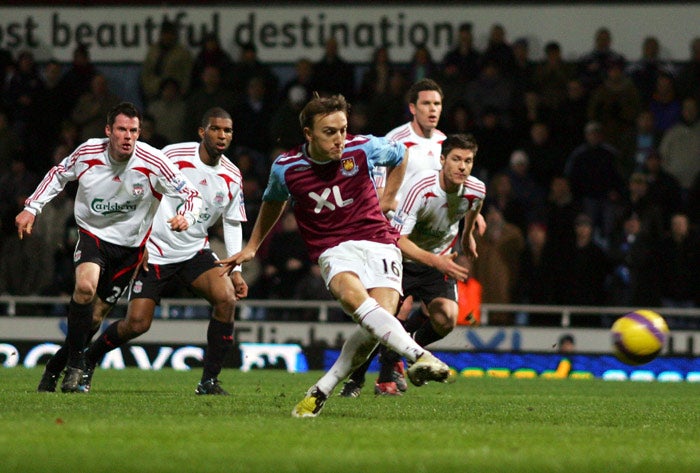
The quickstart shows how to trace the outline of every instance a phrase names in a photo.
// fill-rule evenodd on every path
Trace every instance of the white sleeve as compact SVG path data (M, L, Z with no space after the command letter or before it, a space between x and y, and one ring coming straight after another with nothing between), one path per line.
M242 230L241 223L237 221L231 221L224 219L223 224L224 241L228 258L242 249ZM239 265L234 267L233 271L241 272L241 266Z

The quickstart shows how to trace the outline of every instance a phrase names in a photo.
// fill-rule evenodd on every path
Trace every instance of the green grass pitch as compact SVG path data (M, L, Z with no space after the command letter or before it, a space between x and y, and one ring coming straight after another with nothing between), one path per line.
M194 391L200 372L150 371L133 369L97 371L90 394L35 393L42 369L0 368L0 473L63 472L272 472L356 472L539 472L700 472L700 384L685 383L606 382L599 380L575 380L459 379L453 385L429 384L420 388L411 387L403 397L376 397L370 385L359 399L331 398L319 418L296 419L289 416L293 406L321 373L290 374L279 370L249 371L225 370L220 377L231 397L195 396Z

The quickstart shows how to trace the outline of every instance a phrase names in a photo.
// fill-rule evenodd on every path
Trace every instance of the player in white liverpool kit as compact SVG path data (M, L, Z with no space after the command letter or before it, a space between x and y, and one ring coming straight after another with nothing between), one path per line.
M443 93L439 85L431 79L423 79L413 84L407 93L409 110L414 119L390 131L386 136L390 140L401 142L408 148L409 159L404 182L408 180L417 172L428 169L440 170L440 163L441 145L446 136L437 127L442 111ZM373 173L373 178L379 194L383 196L385 184L385 168L379 166ZM401 188L395 198L400 200Z
M371 178L372 169L377 165L388 166L387 190L394 191L404 177L405 147L399 143L376 137L347 135L347 104L342 96L323 98L316 96L301 110L300 121L307 143L278 157L273 164L260 211L248 243L240 253L220 262L231 268L252 259L261 244L284 210L290 198L299 229L313 259L317 259L327 287L343 308L360 326L348 339L334 365L307 393L291 412L294 417L314 417L319 413L335 386L369 355L380 341L414 362L408 374L413 384L420 385L429 380L445 380L449 375L449 368L410 338L393 314L399 298L402 268L400 251L396 245L397 234L387 222L379 206L379 200Z
M105 129L107 139L90 139L48 172L35 191L25 202L25 208L16 218L19 237L30 234L35 218L46 204L60 192L69 181L78 181L74 213L80 234L74 255L75 271L75 288L69 305L68 326L66 341L68 366L61 388L65 392L78 392L85 364L83 354L91 336L93 324L92 319L102 320L127 287L139 259L161 198L168 195L182 204L177 211L161 217L166 221L160 223L173 231L184 231L198 218L202 202L199 194L178 169L171 164L159 150L137 141L140 132L141 114L131 103L120 103L109 112ZM50 361L39 386L38 391L54 391L59 374L64 364L58 356L57 361L58 371L52 371Z
M136 276L130 294L130 300L126 318L113 323L101 334L89 348L86 355L86 376L82 388L89 392L94 369L107 352L146 332L150 327L156 307L166 286L172 279L186 284L212 304L213 309L207 332L207 341L202 378L196 390L196 394L228 395L220 385L218 378L225 357L233 343L233 325L236 299L246 297L248 288L241 275L240 267L233 269L232 278L220 278L220 269L214 262L218 259L211 251L208 238L208 230L222 218L227 257L240 251L242 242L241 222L246 221L242 188L242 178L239 169L223 154L230 145L233 134L233 124L230 114L218 106L205 112L199 131L200 143L193 142L170 145L162 150L171 161L198 189L204 201L199 219L184 232L172 233L159 216L173 214L181 203L172 197L164 198L158 210L147 245L148 262Z
M390 224L400 232L399 246L404 256L403 264L404 270L402 282L404 297L410 296L424 304L427 310L427 318L420 311L414 312L405 327L413 334L414 340L422 346L426 346L446 336L455 326L459 310L457 299L456 280L466 281L469 271L454 261L458 253L451 252L458 238L460 222L464 220L461 244L463 253L471 258L477 258L476 245L473 235L475 223L485 198L485 184L471 175L477 144L472 136L453 135L446 138L442 145L441 170L425 170L417 173L402 186L406 191ZM375 393L393 395L401 394L394 376L394 364L400 360L400 356L391 350L386 350L380 355L381 369L375 388ZM353 372L343 391L354 392L353 397L358 397L363 382L368 363Z

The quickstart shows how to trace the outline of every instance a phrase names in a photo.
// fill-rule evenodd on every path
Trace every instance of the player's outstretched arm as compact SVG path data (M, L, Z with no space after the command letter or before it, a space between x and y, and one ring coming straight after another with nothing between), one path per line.
M387 174L385 186L380 196L380 204L382 212L386 214L387 212L395 210L397 205L396 197L405 177L408 161L408 150L406 150L400 164L393 167L387 167Z
M29 211L25 209L20 212L16 217L15 222L17 228L19 239L23 239L24 234L31 235L33 226L35 219L35 215Z
M398 245L404 255L408 258L436 269L447 276L459 281L465 281L469 274L469 270L455 262L457 255L456 253L451 253L440 255L427 251L419 247L407 237L409 235L402 235L398 241Z
M221 275L229 275L235 267L253 259L258 249L283 212L286 206L286 201L279 201L269 200L263 202L249 240L245 247L239 252L229 257L215 262L225 267Z

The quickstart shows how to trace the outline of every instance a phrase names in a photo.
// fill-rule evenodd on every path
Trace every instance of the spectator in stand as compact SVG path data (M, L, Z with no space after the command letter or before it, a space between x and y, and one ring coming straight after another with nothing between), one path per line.
M545 58L542 62L535 67L532 80L534 91L538 93L542 106L546 111L546 116L557 116L560 112L568 96L567 87L569 83L576 75L575 66L564 61L562 55L560 44L553 41L547 43L544 48Z
M21 296L40 295L43 290L51 285L54 271L52 254L49 247L42 238L31 238L21 240L12 235L6 235L2 244L0 254L0 294ZM30 310L26 313L16 315L36 315L36 310ZM21 201L15 203L21 206Z
M353 65L347 62L340 56L338 42L335 38L331 37L326 41L323 56L314 64L313 79L313 89L322 95L341 94L349 100L353 98L355 93L354 70Z
M623 177L629 177L633 172L643 171L645 166L646 159L648 155L658 148L662 135L656 132L653 113L648 109L644 109L637 115L635 128L621 136L620 159L618 169Z
M465 99L469 107L475 115L482 116L487 109L498 114L498 121L505 127L510 129L512 126L512 112L514 104L514 90L512 82L505 77L497 62L493 60L485 62L477 79L469 84L467 88ZM480 144L483 142L478 140Z
M471 276L475 277L483 286L482 302L487 303L507 304L513 302L518 280L520 258L525 246L525 242L523 234L517 226L506 221L503 214L496 206L486 203L486 209L485 216L487 224L486 231L483 236L475 235L479 256L474 262ZM489 325L511 325L515 322L513 314L497 312L492 312L489 317Z
M610 31L607 27L601 27L595 32L593 49L587 54L582 57L579 62L579 71L578 75L585 88L590 91L594 90L604 82L607 76L607 71L610 65L624 63L626 59L612 48L612 35Z
M12 157L10 165L6 168L0 170L0 227L2 234L8 236L14 234L13 215L17 214L24 206L24 200L30 195L39 181L39 176L29 169L21 155L16 155Z
M687 308L700 307L700 238L696 230L690 223L688 215L684 213L676 213L671 218L669 231L666 237L660 242L660 266L656 269L659 273L659 280L661 284L661 304L665 307ZM681 322L682 318L675 322Z
M6 49L0 48L0 92L5 92L5 88L8 80L11 76L15 69L15 64L13 56L11 52ZM0 106L6 106L4 94L0 94Z
M407 67L407 77L410 82L414 83L424 79L429 79L438 80L438 66L434 60L428 47L424 44L418 44L415 48L412 56Z
M564 262L567 260L568 256L573 250L575 240L574 223L576 218L581 212L581 206L574 198L567 178L563 176L556 176L552 179L544 211L544 221L548 230L548 242L554 254L557 261Z
M686 97L682 104L681 121L670 128L663 136L659 148L664 169L678 180L685 193L689 188L693 179L700 171L700 124L697 101L691 97Z
M378 94L369 102L369 128L376 136L383 136L394 128L396 124L404 122L410 118L410 114L406 105L406 94L410 86L405 76L401 71L396 70L392 72L389 82L389 90L385 93Z
M271 148L271 144L268 135L273 114L278 102L270 100L267 92L264 78L255 76L248 81L245 94L232 109L232 115L237 128L236 141L237 146L242 146L250 148L267 155Z
M45 173L53 164L51 158L53 147L57 144L61 123L70 113L71 108L67 107L66 97L68 93L61 84L62 68L57 60L51 59L44 65L42 73L45 86L36 94L32 109L31 118L27 132L29 138L28 151L32 158L28 164L32 170L38 173Z
M90 91L92 79L98 72L90 58L88 45L79 43L73 51L72 62L67 71L62 75L60 86L64 94L65 105L67 110L72 110L75 106L81 95Z
M121 99L111 91L106 77L98 72L93 78L91 85L90 91L81 96L71 114L71 120L80 127L80 139L84 141L91 138L104 136L105 118L111 109L120 103Z
M683 206L683 196L681 187L677 179L663 169L661 157L657 150L653 150L648 153L645 160L645 164L642 171L646 176L648 184L648 189L647 193L649 200L659 207L662 213L664 225L668 226L671 215L682 210Z
M79 231L71 210L71 215L63 222L58 227L60 236L56 242L52 258L54 270L52 280L46 288L42 291L42 295L51 296L55 296L70 297L74 287L74 281L75 273L73 259L75 249L79 236ZM64 317L68 314L64 304L54 306L53 313Z
M648 193L649 185L646 174L641 173L633 173L628 180L626 197L620 206L618 214L625 218L632 214L636 215L640 222L642 232L650 239L658 242L663 235L664 228L665 228L662 209L650 197ZM622 225L618 224L616 227L618 232Z
M30 126L32 122L36 98L44 88L44 82L34 58L34 54L29 51L23 51L18 54L16 68L9 78L4 95L9 107L13 128L26 148L30 148Z
M557 144L567 156L578 146L584 141L585 137L584 129L587 122L588 104L588 96L587 91L580 80L573 79L567 83L567 97L563 104L559 114L556 115L556 120L553 120L552 129L552 135Z
M357 98L363 102L370 103L376 96L388 95L391 85L391 81L392 73L396 70L396 66L390 61L389 50L386 46L380 46L374 50L371 58L369 67L363 74Z
M579 214L575 221L575 242L573 250L566 256L566 271L558 272L561 292L555 296L558 304L591 306L602 305L608 300L605 284L608 275L612 269L612 265L604 249L595 242L593 238L594 229L592 219L586 214ZM572 319L571 326L600 326L601 322L598 316L593 315L589 316L578 316Z
M529 222L530 215L535 214L534 209L528 208L525 202L516 197L509 174L504 170L495 174L491 179L487 196L487 204L491 207L497 208L505 221L518 227L524 236Z
M661 60L659 56L660 50L660 46L658 38L654 36L648 36L643 39L642 45L641 58L627 66L625 73L632 79L639 92L642 104L644 107L648 106L656 87L657 79L662 73L674 73L674 66L670 63Z
M530 157L521 149L516 149L511 154L508 169L505 171L508 176L512 189L514 198L523 204L526 209L526 217L528 223L534 221L537 216L540 215L544 205L545 197L545 188L540 186L534 179L530 171ZM522 232L525 233L528 227Z
M149 47L143 63L140 80L144 100L146 104L157 98L161 82L167 78L173 78L180 84L183 95L187 95L190 89L190 82L192 67L192 56L188 49L179 42L179 25L165 20L161 25L158 42Z
M514 139L509 129L504 126L500 120L500 115L495 109L488 107L482 112L474 130L474 134L480 147L479 151L480 159L475 174L478 177L482 180L487 181L498 172L502 171L508 164L510 154L514 148Z
M254 77L259 77L263 79L268 100L274 101L278 99L278 90L279 80L268 65L260 61L257 54L257 48L254 44L249 42L240 46L240 53L238 61L235 68L235 92L238 99L246 94L246 88L250 81Z
M508 78L514 83L515 95L515 100L517 104L524 100L524 96L526 92L533 90L534 84L533 82L535 69L535 65L530 56L529 41L525 38L517 38L512 45L512 49L515 60L513 72Z
M683 63L678 72L678 78L677 83L679 95L682 99L693 97L696 101L700 101L700 36L692 38L690 45L690 56L687 62Z
M220 70L223 80L222 84L224 88L234 89L235 65L233 60L229 54L223 49L218 36L214 33L207 33L202 39L200 50L194 58L190 76L190 89L193 90L202 87L201 77L204 68L208 66L215 66Z
M440 85L443 91L444 98L444 102L453 106L464 103L469 83L460 78L457 66L451 64L441 68L441 69L436 80Z
M621 228L612 235L608 254L614 266L611 272L608 284L609 305L628 306L655 307L660 306L660 290L661 282L658 277L660 264L657 245L658 240L644 230L644 224L637 213L628 209L624 215Z
M169 143L181 142L185 140L184 128L186 119L186 101L183 99L180 87L176 79L169 78L165 78L161 84L158 97L149 103L147 107L147 113L154 118L156 126L156 132L166 137Z
M139 140L148 144L158 149L161 149L170 144L170 141L163 135L157 132L157 123L154 117L149 114L144 114L142 118L141 127L141 132L139 138Z
M667 72L661 72L658 77L655 86L649 105L649 108L654 115L654 120L656 131L662 134L681 120L682 112L682 103L676 92L675 80L672 74Z
M445 122L440 124L440 128L447 134L471 134L475 128L475 118L469 109L469 107L462 101L458 101L451 106L442 116Z
M296 85L288 90L287 95L281 105L275 109L270 120L270 133L269 140L276 148L289 149L297 143L303 141L303 135L299 129L298 124L298 120L299 114L308 100L309 96L305 88L301 85Z
M625 187L624 180L617 170L616 165L618 152L605 141L601 126L598 122L589 122L585 129L585 142L575 149L567 159L565 174L570 182L572 191L576 199L581 201L584 212L592 218L594 227L597 233L596 237L606 240L610 236L614 220L614 210L619 203Z
M519 273L516 284L516 292L513 302L520 304L553 304L557 283L555 268L557 261L547 241L547 228L542 222L534 222L528 225L525 247L521 255L519 266ZM560 322L550 315L531 313L526 314L527 320L521 320L519 323L537 326L544 325L555 325Z
M313 78L313 62L304 56L295 63L295 73L293 77L286 82L282 88L280 95L280 101L288 100L290 89L300 87L304 90L306 97L310 97L314 91L312 82Z
M473 41L472 23L464 23L460 25L458 32L457 43L454 48L447 52L443 58L442 64L442 68L446 69L450 67L455 67L459 78L464 84L474 80L478 77L480 69L481 55L474 46Z
M529 168L531 176L542 189L548 190L551 182L554 176L563 174L566 157L562 150L552 142L549 125L542 121L536 121L530 126L528 139L522 144L521 149L529 156Z
M511 77L515 69L515 57L511 46L508 42L505 27L501 24L493 24L489 32L488 43L482 55L482 70L485 65L491 63L495 64L500 72L506 77Z
M300 279L297 284L293 299L302 301L315 300L323 300L330 301L334 300L332 295L327 290L321 272L319 264L312 264L307 274ZM348 322L350 318L340 309L332 308L328 310L327 320L333 322ZM318 314L319 312L317 308L299 310L299 316L302 321L318 322Z
M22 144L20 138L12 128L9 120L8 113L4 109L0 108L0 175L10 168L10 164L14 158L21 155L22 151Z
M256 293L265 298L285 300L294 298L300 280L308 275L311 264L307 249L300 233L293 213L288 209L281 218L281 223L277 231L270 236L270 242L267 252L267 256L262 263L263 267L262 273ZM289 320L292 314L288 310L280 309L267 309L267 316L268 320Z
M199 120L208 109L215 107L220 107L227 111L234 109L236 102L236 93L229 89L223 88L221 72L217 66L205 66L201 77L203 85L198 90L193 90L186 100L185 127L184 132L187 140L199 140L196 134L199 124ZM234 116L235 127L239 131L239 123ZM237 143L238 132L234 138L234 143Z
M685 202L685 206L688 210L687 212L692 224L697 226L700 225L700 172L698 172L695 177L687 193L687 198Z
M588 120L600 122L604 137L618 150L622 147L620 137L634 129L635 120L641 109L639 94L633 82L624 73L624 62L620 58L611 61L607 66L604 82L593 90L588 103Z
M527 139L532 125L538 122L550 122L552 118L547 115L549 112L542 104L539 94L532 90L527 90L522 94L514 105L512 134L516 143L521 143Z

